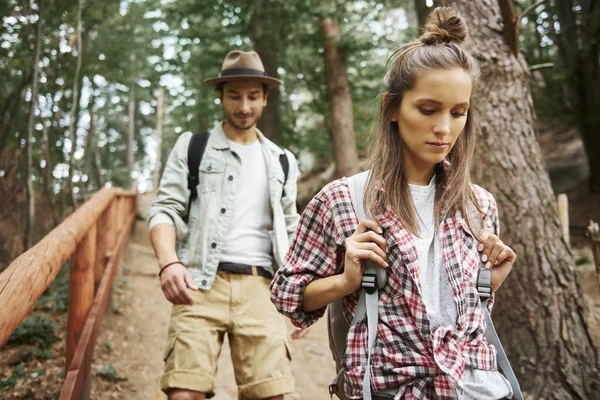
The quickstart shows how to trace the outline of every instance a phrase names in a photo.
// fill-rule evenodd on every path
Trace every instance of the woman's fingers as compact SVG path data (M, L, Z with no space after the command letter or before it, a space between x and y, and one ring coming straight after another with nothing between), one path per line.
M369 259L376 263L380 266L386 269L388 265L384 258L374 251L370 250L360 249L356 251L358 256L361 260L365 260Z
M381 227L376 221L372 220L364 219L365 220L360 220L358 225L353 236L355 235L359 235L368 231L371 230L380 234L384 232L383 231Z
M374 242L386 252L386 239L380 234L376 233L373 231L368 231L361 234L351 236L351 240L358 242Z

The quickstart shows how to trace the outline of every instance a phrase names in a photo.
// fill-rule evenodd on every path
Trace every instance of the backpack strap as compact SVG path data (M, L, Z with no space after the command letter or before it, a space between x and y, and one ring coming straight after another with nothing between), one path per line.
M187 179L188 183L188 188L190 192L190 197L187 210L186 219L189 214L192 201L198 197L197 187L199 183L199 167L211 132L202 132L193 134L188 147L188 175Z
M363 274L361 285L362 289L353 320L351 325L357 323L366 313L367 317L367 338L368 342L367 357L367 363L365 367L365 374L363 380L363 400L372 400L370 379L371 377L371 355L374 346L379 318L378 311L379 290L383 289L387 280L387 272L370 260L364 260L365 270ZM364 197L366 185L370 176L370 171L366 171L348 178L347 181L353 206L359 221L367 217L364 207Z
M283 185L282 198L286 196L285 190L285 186L287 182L289 171L289 160L285 151L284 147L280 145L277 145L282 149L283 153L279 155L279 162L281 166L284 173L284 180Z
M482 308L486 325L485 335L487 342L496 348L497 358L497 363L499 367L508 381L512 389L514 399L519 400L523 400L523 395L521 391L520 386L496 331L487 306L488 301L492 293L491 276L491 270L487 270L482 266L480 266L477 279L477 288L480 298Z

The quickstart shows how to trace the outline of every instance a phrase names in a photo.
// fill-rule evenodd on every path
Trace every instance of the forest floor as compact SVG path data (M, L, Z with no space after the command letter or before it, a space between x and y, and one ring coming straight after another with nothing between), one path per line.
M114 285L111 306L105 315L95 349L92 366L92 399L165 399L158 385L163 368L162 356L166 340L171 305L164 298L156 275L157 265L150 243L146 223L142 220L136 220ZM583 235L590 218L600 222L600 195L588 193L585 178L588 168L581 161L582 149L580 141L573 137L573 132L549 130L539 138L547 162L556 193L567 193L569 197L571 239L588 317L587 321L597 348L600 348L600 289L588 240ZM64 377L64 360L60 355L64 354L64 298L56 297L39 311L57 324L54 330L58 340L50 346L45 356L35 352L35 346L21 346L17 343L6 345L0 352L0 400L29 399L57 399ZM304 338L290 341L293 359L293 373L296 379L296 391L285 399L299 399L324 400L329 399L327 388L334 374L335 368L329 351L325 321L321 319ZM238 398L228 345L224 345L219 362L218 385L215 400L232 400ZM139 197L138 214L143 215L153 197L150 193ZM293 329L288 322L288 330Z

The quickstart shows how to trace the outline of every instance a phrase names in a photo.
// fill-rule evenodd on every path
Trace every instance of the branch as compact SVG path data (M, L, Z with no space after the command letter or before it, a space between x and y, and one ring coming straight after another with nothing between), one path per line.
M532 71L540 69L549 68L554 67L554 63L548 62L549 63L544 63L533 65L529 67L530 71Z
M513 7L512 0L497 0L501 11L502 18L504 25L504 36L507 44L515 57L519 57L519 26L517 23L517 19Z
M522 20L526 15L539 6L545 3L547 3L548 0L540 0L534 4L527 7L524 11L519 14L516 21L520 24Z

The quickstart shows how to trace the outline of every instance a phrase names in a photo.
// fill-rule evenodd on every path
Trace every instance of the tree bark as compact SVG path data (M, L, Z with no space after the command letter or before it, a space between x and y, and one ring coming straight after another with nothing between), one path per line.
M73 178L75 170L75 165L74 154L76 149L77 135L77 123L78 119L77 115L79 96L79 78L81 69L83 54L82 31L82 12L85 0L79 0L79 3L77 17L77 50L78 54L75 75L73 82L71 111L69 118L69 138L71 142L71 147L69 159L69 174L67 178L68 188L72 205L74 208L78 207L73 185Z
M265 5L263 0L257 0L254 5L253 26L253 42L255 51L259 54L265 68L266 73L271 77L278 78L277 66L276 40L276 36L271 24L267 23L265 16ZM258 123L258 127L265 136L276 143L281 143L279 109L279 89L277 88L269 91L267 105L264 110L261 118Z
M33 175L32 146L35 121L35 111L37 106L38 88L39 63L42 45L43 25L43 0L38 0L38 20L37 25L35 50L32 62L32 68L33 72L31 92L31 98L28 122L26 152L26 175L27 213L24 242L24 249L27 250L32 246L32 234L35 215L35 192L33 184Z
M52 164L49 139L48 134L48 128L43 121L42 136L42 143L44 155L45 164L44 171L44 180L43 184L44 192L48 200L52 201L53 197L51 194L52 190L51 186L53 165Z
M577 281L573 258L561 236L557 213L557 206L533 127L534 113L528 82L528 68L522 56L516 58L503 37L503 24L497 0L458 0L446 2L452 5L466 18L482 68L482 84L473 101L481 116L481 137L473 165L474 180L493 193L499 205L501 224L501 239L516 251L518 259L511 274L499 292L494 314L497 328L523 389L532 399L592 399L600 390L600 379L598 375L598 357L584 319L583 296Z
M135 112L136 108L135 97L135 87L136 83L134 78L130 88L129 104L128 109L128 131L126 145L126 152L127 178L126 182L128 187L131 187L133 180L132 174L133 174L134 161L133 144L135 137ZM131 57L132 65L135 61L135 57L133 54Z
M94 106L96 101L95 90L95 86L92 79L90 90L91 93L88 105L88 112L90 120L89 127L86 138L86 148L84 156L85 164L85 170L89 177L92 183L93 191L98 190L102 185L102 184L96 171L96 155L97 141L95 127L95 117Z
M339 23L334 19L328 18L321 22L321 31L323 36L324 48L325 66L327 77L328 97L332 118L332 130L336 167L336 177L350 176L358 172L358 156L354 128L352 104L342 49L339 44L340 40Z
M156 157L156 161L155 168L153 172L153 190L157 190L159 185L161 168L162 144L163 117L164 107L164 89L161 87L158 92L157 100L156 117L156 136L157 142Z

